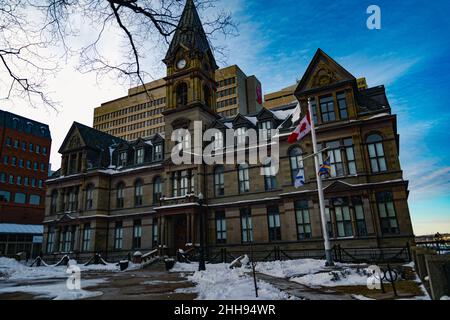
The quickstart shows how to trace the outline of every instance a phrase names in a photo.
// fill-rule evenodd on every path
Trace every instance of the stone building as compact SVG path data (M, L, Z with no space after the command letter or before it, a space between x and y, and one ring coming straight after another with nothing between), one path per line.
M63 160L62 168L47 183L45 230L45 249L47 254L75 253L84 258L98 251L112 261L138 250L145 252L160 247L167 255L175 255L178 249L187 249L198 244L202 235L206 241L207 253L211 259L226 251L236 254L248 253L251 247L262 259L276 246L293 256L323 251L323 241L317 195L316 174L312 158L311 137L307 137L298 144L289 145L286 139L295 126L291 120L294 105L269 110L264 108L254 114L223 118L216 113L217 83L214 76L217 66L193 2L188 0L177 30L164 61L167 66L164 132L130 142L77 123L72 126L60 150ZM392 114L383 86L358 91L357 79L319 48L294 92L305 115L307 97L313 98L314 116L322 157L331 157L331 175L324 178L328 230L332 243L347 248L403 247L414 238L408 206L408 182L404 180L399 160L399 139L396 115ZM280 171L274 175L266 165L232 164L217 165L195 164L174 165L170 154L177 143L171 140L173 131L181 128L193 133L194 121L202 121L202 129L217 128L214 142L217 150L223 149L224 131L231 128L235 130L237 140L244 139L247 129L279 129ZM294 185L295 176L301 169L304 173L305 185L297 189ZM261 176L261 166L268 174Z
M104 103L99 107L94 109L94 128L129 141L135 140L139 137L149 137L155 134L164 132L165 122L163 112L166 106L166 79L159 79L143 85L129 89L126 96ZM216 112L222 117L233 117L239 113L244 114L254 113L262 108L262 89L260 81L254 75L248 76L236 65L215 70L215 79L217 83L217 99Z

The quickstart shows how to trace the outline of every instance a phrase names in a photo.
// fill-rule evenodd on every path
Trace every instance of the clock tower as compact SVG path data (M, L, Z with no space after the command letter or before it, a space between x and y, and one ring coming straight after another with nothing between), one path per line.
M167 98L165 114L169 114L173 112L177 112L195 107L201 108L207 112L215 115L216 101L216 91L215 72L218 68L193 0L187 0L185 7L165 58L163 61L167 67L167 77L165 78L167 85Z

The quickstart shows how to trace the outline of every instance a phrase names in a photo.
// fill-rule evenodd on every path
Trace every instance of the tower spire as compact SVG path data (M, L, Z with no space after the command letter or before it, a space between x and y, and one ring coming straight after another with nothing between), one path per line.
M193 0L187 0L181 17L179 23L169 47L165 59L163 60L166 64L174 58L179 48L182 47L196 53L205 54L209 55L214 67L218 68L215 60L200 18Z

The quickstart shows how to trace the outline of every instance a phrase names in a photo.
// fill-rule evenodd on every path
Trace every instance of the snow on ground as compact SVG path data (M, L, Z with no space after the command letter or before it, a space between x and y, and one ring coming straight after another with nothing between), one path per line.
M0 280L24 280L31 279L35 280L40 279L63 278L67 278L68 274L66 273L67 267L63 266L56 267L51 265L39 267L30 267L13 259L2 257L0 257ZM89 265L91 266L78 265L75 260L70 260L69 265L75 265L80 268L81 272L92 271L120 271L120 268L116 264L98 265Z
M300 259L296 260L281 261L267 262L261 262L257 264L256 269L257 271L271 276L285 278L292 278L289 280L312 287L324 286L329 287L343 285L367 285L367 276L361 272L357 273L356 268L364 269L364 265L335 263L335 267L341 269L346 272L335 271L339 277L336 281L333 281L334 277L325 265L326 261L324 260L308 259Z
M194 272L194 274L187 276L188 280L196 284L195 288L179 289L176 292L189 293L198 293L197 300L253 300L257 299L255 296L254 281L251 275L250 269L242 268L230 269L228 264L208 264L205 271L198 271L198 263L189 264L183 263L177 263L171 272ZM258 281L259 296L258 299L263 300L284 300L292 298L289 295L279 290L268 283L262 281Z
M66 281L62 281L47 283L32 285L25 285L0 288L0 294L9 293L16 293L21 292L36 295L36 298L44 299L63 300L75 300L93 297L102 295L103 293L99 291L88 291L84 289L106 282L106 279L91 279L89 280L81 280L81 289L77 290L69 290L66 285Z
M311 287L324 287L347 286L367 286L368 275L360 274L353 270L348 269L344 274L339 272L337 273L339 277L336 281L333 276L333 275L328 272L324 272L313 274L308 274L301 277L296 277L289 279L292 281Z

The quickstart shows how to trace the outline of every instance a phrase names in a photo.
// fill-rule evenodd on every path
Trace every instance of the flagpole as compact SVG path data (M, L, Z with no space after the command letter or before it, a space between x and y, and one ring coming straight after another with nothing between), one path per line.
M308 98L308 110L310 118L311 126L311 132L313 148L315 164L315 172L317 181L319 201L320 211L322 226L322 230L324 241L325 252L326 260L326 266L334 266L332 255L331 245L328 232L327 231L327 224L325 212L325 202L323 189L322 178L318 173L320 169L319 158L319 154L317 145L317 141L313 116L311 102L311 98Z

